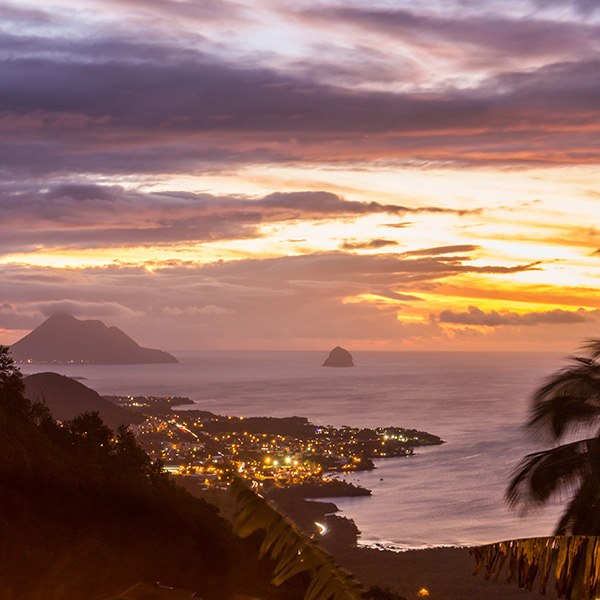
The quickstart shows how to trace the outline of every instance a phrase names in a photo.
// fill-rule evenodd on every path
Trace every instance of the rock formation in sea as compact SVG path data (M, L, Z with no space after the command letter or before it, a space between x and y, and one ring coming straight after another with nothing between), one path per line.
M142 347L117 327L108 327L100 320L79 320L68 314L57 314L50 317L30 333L10 347L13 358L19 362L50 363L134 364L161 363L177 363L178 359L164 351Z
M354 367L352 355L348 351L344 349L337 345L330 353L328 357L325 361L322 366L335 367Z

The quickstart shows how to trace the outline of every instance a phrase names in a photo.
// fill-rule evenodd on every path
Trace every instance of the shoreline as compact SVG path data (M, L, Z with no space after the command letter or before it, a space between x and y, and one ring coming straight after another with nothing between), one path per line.
M362 542L355 546L343 542L338 544L332 538L328 544L323 537L322 545L340 567L352 574L366 589L375 586L392 591L410 600L416 598L418 592L424 588L429 591L429 600L534 600L541 597L535 592L530 592L505 582L502 576L497 582L485 580L483 572L473 576L476 565L475 558L470 555L470 548L479 545L465 546L401 547L397 545L383 547L383 542ZM233 505L225 493L205 499L219 507L221 516L230 519L233 513ZM549 583L545 599L558 600L554 588Z
M371 549L399 553L424 550L449 549L461 549L474 547L478 544L471 544L455 545L451 544L431 545L425 544L418 546L412 546L399 544L391 542L379 541L366 541L358 540L356 547L359 548Z
M417 593L424 588L428 591L430 600L534 600L541 597L536 591L530 592L515 585L506 583L502 577L495 581L486 581L481 571L477 576L472 576L476 565L475 558L469 554L469 547L440 547L415 550L397 551L360 547L335 549L333 556L340 566L353 574L364 585L368 588L373 585L388 588L411 599L417 597ZM557 596L553 586L548 585L546 599L555 600Z

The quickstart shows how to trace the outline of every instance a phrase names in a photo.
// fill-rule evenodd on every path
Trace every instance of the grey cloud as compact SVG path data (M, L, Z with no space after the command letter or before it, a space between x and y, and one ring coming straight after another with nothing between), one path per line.
M316 46L313 50L314 56L311 60L297 61L291 63L286 67L297 77L343 87L350 87L363 86L365 82L365 73L368 73L368 79L371 84L375 83L391 85L396 85L399 80L416 81L422 75L420 66L417 62L406 57L401 58L397 56L392 60L389 54L382 50L364 45L356 45L349 48L332 47L325 43Z
M399 293L388 288L379 288L373 287L371 294L382 297L400 301L405 302L420 302L423 300L418 296L409 294Z
M51 188L46 192L41 192L41 194L47 201L52 202L58 200L63 201L67 200L84 201L92 201L96 200L107 201L116 201L124 195L124 189L119 186L102 186L94 184L74 183L69 184L59 184Z
M92 224L86 228L56 229L26 231L5 230L0 245L0 254L12 254L18 252L33 252L43 249L73 249L112 248L155 245L169 245L187 242L202 242L229 239L249 239L261 236L257 225L260 220L256 215L237 214L234 219L227 215L223 214L195 219L170 219L162 225L157 223L150 227L110 227L98 228Z
M231 17L242 7L238 3L221 0L203 0L200 2L181 2L177 0L107 0L113 4L145 8L150 6L159 9L167 15L172 15L174 12L185 17L218 18Z
M435 211L456 213L455 209L447 209L436 207L414 208L403 206L373 202L362 202L345 200L334 194L328 192L320 191L318 192L309 192L273 193L258 201L254 202L253 206L282 215L303 215L324 216L328 218L340 216L378 214L384 213L391 214L404 214L408 212L430 212Z
M130 309L119 303L110 301L104 302L83 301L67 299L63 300L49 300L38 302L27 302L20 304L18 312L10 303L0 304L0 328L24 330L35 328L41 320L55 314L64 313L71 314L77 317L90 317L94 318L113 317L130 318L136 315L135 311ZM45 294L52 293L50 289L46 289Z
M444 337L440 322L410 325L398 320L398 303L420 302L419 290L459 273L482 272L492 273L532 269L532 264L513 267L476 267L455 256L404 257L399 254L360 255L339 252L265 259L249 259L200 265L190 262L173 261L148 263L144 265L115 264L103 267L71 269L56 269L17 265L0 265L4 302L12 307L17 314L41 322L44 315L59 311L68 311L87 318L110 317L113 323L125 329L136 339L150 346L153 336L159 347L178 348L185 342L187 347L239 347L243 340L259 340L334 339L367 339L396 340L419 335ZM362 302L361 295L380 296L382 302ZM147 325L149 318L154 325L149 333Z
M200 265L178 261L150 264L151 273L142 266L127 265L73 270L26 268L8 265L0 266L4 288L21 300L31 292L22 293L27 281L38 289L50 290L53 295L64 289L80 297L82 302L109 302L116 298L93 298L106 284L115 285L111 292L143 304L152 300L146 293L135 299L126 288L131 285L137 290L137 281L160 285L162 295L177 287L175 294L190 293L190 297L203 298L205 304L227 307L234 297L243 302L244 296L285 295L296 294L304 285L296 285L297 281L329 284L328 294L337 297L350 294L371 293L381 295L386 291L390 294L404 294L403 285L411 282L415 275L425 280L433 280L464 272L498 271L498 267L475 267L453 257L404 258L398 254L360 255L338 252L331 252L267 259L249 259ZM503 267L509 270L528 270L531 265L522 265L517 267ZM46 282L44 278L48 272L62 276L52 278ZM164 302L175 307L177 303ZM51 299L58 302L60 296ZM227 299L224 303L221 294Z
M4 2L0 2L0 12L4 23L12 22L17 25L45 25L58 22L58 18L54 15L47 11L9 4Z
M512 273L538 269L541 262L512 266L474 266L454 256L406 258L401 255L389 253L385 254L359 255L342 252L324 252L307 255L281 257L272 259L250 259L211 264L203 267L203 272L210 276L238 279L250 278L255 284L270 282L274 285L281 285L281 281L292 279L326 281L334 275L337 280L345 280L363 283L385 283L390 285L410 283L416 281L434 280L461 273Z
M412 225L412 223L408 222L401 222L397 223L388 223L380 225L381 227L394 228L400 229L408 227Z
M442 42L458 46L470 45L478 48L479 52L488 50L497 59L501 54L515 57L534 56L555 56L566 52L584 55L596 48L600 27L594 24L570 23L563 21L530 17L526 19L508 18L499 14L489 14L476 16L467 14L440 16L424 11L419 12L399 9L385 9L344 6L309 9L302 14L311 18L337 24L348 23L360 28L388 34L396 39L410 39L414 45L427 45Z
M380 238L364 241L354 241L346 240L341 244L341 249L345 250L368 249L377 249L388 246L394 246L398 245L398 241Z
M492 327L505 326L534 326L542 324L569 324L589 322L594 322L598 320L598 311L587 311L581 308L575 311L568 311L557 309L546 311L535 311L521 314L509 311L503 312L491 311L487 313L474 306L470 306L468 312L458 313L448 310L442 311L436 319L440 322L445 323L467 325L479 325Z
M564 9L566 6L575 8L573 9L582 15L587 17L600 10L600 6L596 0L533 0L534 6L542 9L554 6L557 6Z
M178 316L186 315L190 316L207 315L215 316L232 314L235 310L212 305L208 305L200 307L196 306L191 306L183 308L167 306L163 308L163 311L168 314Z
M70 314L77 317L119 317L128 318L136 315L134 311L116 302L86 302L74 300L63 300L59 301L55 301L31 303L29 308L32 309L46 317L56 314Z
M31 252L44 247L59 248L90 248L156 244L168 245L183 242L198 242L225 239L244 239L260 237L262 224L275 222L318 221L342 218L353 219L371 214L444 213L464 215L465 211L435 207L411 207L380 203L351 201L331 193L322 191L275 193L259 198L236 196L216 196L203 193L169 192L151 193L125 189L120 186L103 186L77 182L44 186L0 184L0 232L0 253ZM382 241L374 240L372 248L381 247Z
M397 309L391 304L343 303L343 294L373 293L406 302L417 298L411 294L403 294L400 286L389 286L362 281L360 274L369 264L358 265L356 269L346 268L339 285L330 286L331 275L308 272L308 285L303 285L298 276L306 272L303 264L274 259L269 261L240 261L235 265L223 263L201 266L190 263L150 264L150 268L113 265L109 267L80 269L75 277L69 272L70 280L59 287L38 283L35 287L35 301L31 302L31 295L17 281L20 267L12 267L12 277L5 277L6 267L0 264L3 289L13 306L22 313L37 317L36 326L43 320L40 307L47 311L74 303L81 309L87 306L86 317L100 319L103 301L125 307L131 314L114 315L110 323L124 328L136 339L148 338L148 319L152 319L152 335L160 347L180 348L183 339L187 345L217 348L228 342L232 348L254 339L284 340L305 339L398 339L415 334L440 331L438 324L425 324L420 327L402 324L397 318ZM32 267L25 270L30 277L43 269Z
M486 101L466 96L432 97L428 102L403 94L356 92L314 83L264 68L237 67L211 56L199 54L189 56L165 46L127 44L120 48L111 40L106 43L106 56L85 45L67 44L59 58L48 58L46 46L41 46L42 56L31 58L15 57L0 63L1 82L0 110L22 114L40 111L54 115L78 114L97 120L90 133L106 129L115 133L120 129L129 136L138 128L168 138L168 133L184 135L193 132L293 132L303 138L302 133L331 132L362 133L447 127L459 120L474 121L487 109ZM31 45L41 42L30 40Z
M0 329L9 330L26 330L35 328L39 322L36 314L26 313L27 314L22 314L16 311L12 305L7 303L2 303L0 306Z
M525 73L507 73L472 89L447 89L434 94L387 93L337 87L272 69L230 64L211 55L163 43L113 38L92 41L18 37L0 33L0 43L10 55L0 62L0 163L6 179L12 174L40 175L46 173L133 173L201 172L250 163L330 162L334 164L383 158L413 164L551 164L562 157L547 149L559 147L569 163L600 157L594 133L581 127L600 121L600 62L590 59L566 62ZM254 143L246 144L250 134Z
M443 246L410 251L403 253L404 256L434 256L465 252L472 252L478 250L481 246L473 245L450 245L448 246Z

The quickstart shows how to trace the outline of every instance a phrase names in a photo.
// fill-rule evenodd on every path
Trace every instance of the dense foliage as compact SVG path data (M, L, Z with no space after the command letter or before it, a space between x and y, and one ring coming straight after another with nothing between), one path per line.
M141 450L132 434L123 427L114 434L95 413L88 413L61 424L55 421L43 405L29 403L24 397L20 372L13 364L6 347L0 347L0 597L33 600L88 599L111 595L138 581L156 582L194 590L206 599L228 598L241 591L255 597L269 598L282 593L269 585L270 575L265 566L257 562L255 549L238 539L212 506L192 496L172 482L168 475Z

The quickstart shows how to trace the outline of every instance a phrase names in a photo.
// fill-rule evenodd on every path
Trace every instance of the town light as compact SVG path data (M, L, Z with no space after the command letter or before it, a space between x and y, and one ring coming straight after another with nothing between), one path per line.
M320 536L321 535L325 535L327 533L328 529L324 524L317 522L315 522L315 525L318 527Z

